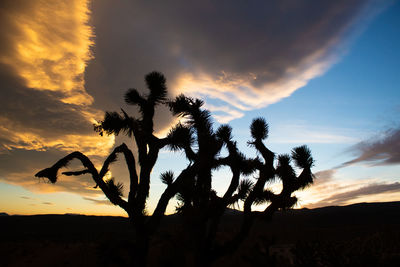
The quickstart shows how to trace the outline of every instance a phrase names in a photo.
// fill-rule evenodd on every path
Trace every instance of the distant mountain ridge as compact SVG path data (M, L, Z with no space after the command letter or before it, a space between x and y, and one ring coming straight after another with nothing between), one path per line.
M319 212L326 213L342 211L348 211L377 210L375 209L387 210L400 209L400 201L393 201L391 202L366 202L358 203L342 206L328 206L309 209L309 208L294 209L290 209L283 211L278 211L277 214L283 213L288 214L290 213L295 214L303 214ZM93 215L88 215L76 213L54 214L44 214L22 215L14 214L16 215L10 215L4 212L0 212L0 216L66 216L79 217L83 216L94 217L103 217L126 218L122 216ZM241 215L243 211L235 209L229 208L225 210L225 215ZM177 217L179 214L169 214L171 215L166 215L166 217Z

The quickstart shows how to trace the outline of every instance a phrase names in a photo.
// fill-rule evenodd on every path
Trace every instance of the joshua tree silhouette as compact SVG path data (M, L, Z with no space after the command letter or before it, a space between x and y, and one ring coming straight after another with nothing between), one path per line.
M149 240L159 226L170 199L177 195L179 202L177 209L188 226L191 243L188 247L192 249L188 260L191 265L206 266L210 264L221 256L234 251L245 238L256 218L269 219L275 211L292 207L298 201L292 193L307 186L313 182L313 175L311 171L314 162L309 149L305 146L295 147L290 155L279 155L275 165L275 154L268 149L263 142L268 136L268 125L263 118L254 119L250 127L252 139L248 143L258 151L262 158L248 158L239 151L236 142L232 140L231 127L225 124L214 130L209 110L202 109L203 101L180 95L171 101L167 99L166 79L160 72L151 72L144 77L150 93L142 96L136 89L129 89L125 95L126 103L138 106L142 118L138 119L130 116L121 108L121 113L113 112L106 112L103 120L93 128L100 134L118 135L122 132L132 138L136 143L140 172L137 171L135 158L131 150L124 143L116 147L106 159L101 169L97 170L89 158L79 152L74 152L61 159L51 167L38 172L35 176L48 178L52 183L56 182L59 169L66 166L72 159L79 159L85 168L79 171L63 172L64 175L74 175L91 174L96 184L111 202L125 210L136 232L136 240L135 263L139 266L145 266L148 252ZM152 215L148 217L145 213L146 203L150 188L150 174L157 160L159 150L166 146L175 151L182 150L189 162L186 168L177 176L171 171L164 172L161 176L161 181L167 185ZM230 241L221 244L217 242L216 236L221 218L228 206L232 205L241 200L244 204L243 220L240 228ZM159 138L154 135L153 120L156 106L161 104L168 105L172 113L183 118L182 122L173 127L165 138ZM121 192L122 184L116 183L114 179L105 180L110 164L115 161L118 153L123 153L129 171L130 185L128 198L124 199ZM229 166L232 175L228 189L221 197L211 188L212 172L222 166ZM282 191L277 194L265 188L267 182L275 179L282 181ZM256 172L257 178L255 184L249 179L241 179L241 175L248 175ZM266 208L261 212L252 211L253 204L265 204ZM298 176L291 164L291 159L302 171ZM224 146L227 150L227 156L220 156Z

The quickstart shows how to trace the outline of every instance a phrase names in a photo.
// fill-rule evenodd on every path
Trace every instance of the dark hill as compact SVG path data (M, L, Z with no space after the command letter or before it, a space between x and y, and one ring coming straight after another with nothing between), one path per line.
M386 203L363 203L346 206L282 211L277 213L270 222L259 221L254 226L249 237L237 254L227 257L221 261L219 266L260 266L268 263L272 266L288 266L290 262L297 266L400 266L400 202L388 202ZM0 250L1 266L120 266L126 261L135 236L126 217L117 217L73 215L35 215L31 216L0 216ZM153 266L157 266L166 258L177 257L181 243L181 220L178 214L164 217L161 229L152 241ZM219 240L229 239L238 228L241 221L240 211L230 210L224 215ZM291 261L274 257L274 249L282 247L288 251ZM318 258L323 264L319 265L312 261Z

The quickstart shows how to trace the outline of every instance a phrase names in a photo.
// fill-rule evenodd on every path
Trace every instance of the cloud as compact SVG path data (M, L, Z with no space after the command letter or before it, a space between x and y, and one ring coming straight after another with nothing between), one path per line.
M47 205L54 205L54 203L48 202L42 202L42 204Z
M355 159L343 163L341 167L344 167L352 164L364 162L373 164L374 165L385 165L400 164L400 128L396 128L387 131L379 137L367 141L361 142L357 144L351 148L349 150L357 155Z
M322 185L332 181L334 176L337 171L334 169L327 169L329 170L325 170L317 172L313 175L315 175L315 179L313 185L313 187Z
M235 109L233 109L227 106L218 106L206 103L205 108L212 112L214 116L213 116L218 122L223 123L227 123L232 120L235 119L240 118L244 116L244 113L239 111Z
M0 101L0 153L5 153L11 149L45 150L49 147L56 147L61 150L68 151L74 151L83 143L83 151L90 154L94 153L94 145L100 142L105 150L113 145L113 138L98 138L93 132L92 123L102 116L102 112L87 106L94 100L84 89L84 73L86 64L91 57L90 48L92 41L92 30L87 24L89 14L88 1L82 0L74 1L56 1L52 2L30 1L28 5L24 1L3 1L0 11L0 44L0 79L2 86L2 97Z
M359 140L353 137L355 132L348 129L339 128L321 127L317 127L313 125L309 125L304 123L292 122L288 124L279 125L277 128L277 131L273 131L270 135L270 140L275 143L306 143L335 144L339 144L354 143Z
M28 200L32 199L31 198L26 196L21 196L20 198Z
M110 106L110 99L119 101L122 94L129 86L141 86L143 74L156 68L165 73L169 79L170 88L176 93L182 92L196 96L221 100L220 106L228 107L225 117L218 114L218 119L224 122L242 116L243 111L264 107L291 95L295 91L308 83L308 81L324 73L346 50L346 44L365 20L378 5L376 1L347 0L335 1L298 1L280 0L264 2L260 1L233 2L221 1L174 1L94 1L93 6L93 17L92 22L97 32L94 50L95 59L89 66L86 74L88 91L100 90L106 93L97 98L95 105Z
M393 183L372 183L362 187L357 188L357 189L344 192L331 195L331 196L320 201L316 203L319 206L338 205L342 205L347 203L348 201L357 199L357 198L365 196L391 192L400 192L400 182L395 182Z
M0 79L2 83L2 97L0 100L0 153L5 153L10 150L15 149L38 150L45 150L49 147L56 147L61 150L70 151L80 149L84 152L90 154L106 154L106 150L112 146L114 141L113 137L100 138L93 131L92 122L94 116L100 117L99 115L100 111L87 107L63 103L52 93L44 92L25 87L22 80L15 76L15 74L9 71L6 66L0 64ZM94 147L101 143L103 148L99 150Z
M313 201L301 205L310 208L314 208L327 206L346 205L364 201L392 201L398 198L398 194L400 193L400 182L387 182L376 179L353 180L343 179L338 174L339 168L320 171L315 173L315 179L313 185L305 191L298 194L301 195L301 199L309 199Z
M382 179L361 179L363 180L346 179L340 172L339 168L320 171L315 173L315 177L313 185L305 191L299 192L297 194L300 198L301 207L314 208L327 206L344 205L352 204L360 202L393 201L398 199L400 192L400 183L391 181L382 181Z
M83 199L90 201L97 205L113 205L109 200L105 199L106 200L101 200L87 197L83 197Z
M0 102L0 179L9 183L21 185L31 190L43 192L66 191L90 195L99 194L88 186L90 179L81 179L69 180L63 178L57 185L51 186L40 183L33 175L39 170L49 166L68 153L78 150L90 156L97 163L107 154L114 143L114 137L101 137L94 133L92 124L103 116L103 112L90 106L94 99L84 88L84 74L87 63L92 57L90 48L93 43L93 29L88 25L89 9L87 0L59 1L29 1L1 1L0 14L0 78L2 95Z
M89 48L92 44L92 30L87 24L89 17L88 0L60 1L29 1L28 5L23 1L19 0L13 1L8 0L2 2L0 37L3 44L0 54L0 63L7 65L24 81L26 87L38 90L48 90L64 93L61 99L63 103L84 104L90 104L94 99L85 92L83 76L87 62L91 57Z

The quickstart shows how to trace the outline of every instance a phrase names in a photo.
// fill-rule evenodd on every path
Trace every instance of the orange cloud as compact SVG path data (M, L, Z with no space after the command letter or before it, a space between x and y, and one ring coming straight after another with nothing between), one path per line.
M179 92L195 96L201 98L207 97L220 100L226 103L229 106L218 106L209 105L208 108L212 111L223 111L225 115L217 115L216 118L220 123L226 123L233 119L239 118L243 116L243 111L261 108L277 102L284 98L289 97L293 92L307 84L310 80L323 74L338 58L327 56L329 48L325 48L326 51L318 51L307 57L302 64L287 69L280 79L272 81L265 81L257 82L258 77L265 74L248 73L244 74L232 73L224 71L217 75L211 75L201 71L197 73L182 73L178 75L174 82L173 87L178 89Z
M62 102L80 105L93 103L93 98L84 90L84 72L88 61L91 57L90 48L93 44L92 38L93 34L91 27L87 25L89 17L88 0L66 0L62 1L29 1L30 8L11 8L5 12L12 31L6 35L7 42L13 44L13 48L0 55L0 62L9 66L25 81L27 87L39 90L46 90L62 92Z
M92 59L91 48L94 43L93 29L88 23L90 17L89 0L57 0L52 1L38 0L25 1L19 0L5 0L0 11L0 74L3 96L0 100L0 159L0 178L11 184L17 184L34 191L44 192L65 191L88 195L97 195L100 191L93 189L93 181L88 177L73 179L63 177L58 185L52 186L38 182L32 175L39 169L46 167L68 153L78 150L91 157L97 166L114 145L114 136L101 137L93 131L93 124L103 116L103 111L91 107L94 99L85 89L85 72L88 62Z
M10 99L4 99L4 112L0 117L0 154L8 150L17 149L44 151L50 147L69 152L79 150L90 155L106 155L114 143L114 137L100 137L91 131L86 130L101 117L103 112L89 107L93 102L93 97L86 92L85 87L84 73L88 62L92 57L90 48L93 44L93 29L88 25L89 15L89 0L41 1L37 0L27 3L20 1L6 1L4 8L1 12L3 27L1 27L1 39L4 44L0 50L0 66L7 66L1 69L3 85ZM17 77L17 81L9 83L11 77Z

